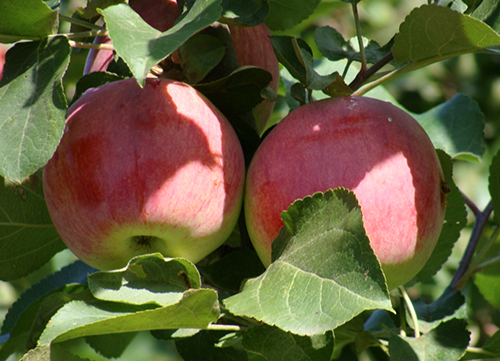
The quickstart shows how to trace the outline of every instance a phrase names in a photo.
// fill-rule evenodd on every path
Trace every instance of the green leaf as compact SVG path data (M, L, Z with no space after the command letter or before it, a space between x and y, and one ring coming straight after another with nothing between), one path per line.
M27 275L39 268L47 262L57 253L67 247L61 240L53 225L45 203L42 186L42 172L39 171L22 184L4 184L4 180L0 176L0 235L0 279L4 281L14 280Z
M79 79L76 85L75 93L73 97L72 102L73 103L82 96L85 91L111 82L120 80L124 79L124 77L108 72L92 72L92 73L85 75Z
M256 105L262 102L263 98L260 93L268 86L272 79L271 74L264 69L253 66L244 66L235 70L229 75L225 77L209 83L203 83L195 84L192 86L204 95L219 109L223 112L228 112L241 115L251 111Z
M53 345L45 345L37 347L31 350L22 357L20 361L43 361L47 360L54 361L91 361L87 358L83 358L79 356L72 353L59 344L55 344Z
M269 13L269 2L264 0L260 1L252 1L230 0L222 0L223 12L223 18L221 21L231 24L248 25L254 26L264 22Z
M314 38L320 52L328 59L332 61L336 61L344 59L349 59L353 57L357 52L353 48L349 42L345 40L341 34L335 29L331 27L327 26L323 26L316 29L314 33Z
M118 55L124 59L138 82L142 86L150 69L173 52L195 33L217 21L221 14L221 0L212 0L202 1L198 0L180 19L174 26L167 31L162 33L149 25L129 6L125 4L119 4L102 10L111 39Z
M58 37L38 42L19 43L9 50L7 54L3 77L0 83L0 175L20 183L23 179L32 174L46 163L53 154L63 134L67 105L62 83L62 78L68 66L70 49L68 41L65 37Z
M59 310L50 321L49 326L44 331L39 340L39 345L54 343L85 336L108 334L137 331L161 329L194 328L206 328L209 323L216 322L219 317L220 311L218 306L217 293L210 289L192 289L185 292L183 297L178 303L164 307L142 310L131 311L130 307L120 304L98 301L91 304L81 301L76 301L69 303Z
M208 331L203 330L190 337L180 338L176 339L175 343L177 350L182 357L184 361L197 361L201 360L206 361L247 361L248 358L244 350L239 347L222 347L218 345L219 341L225 336L227 335L227 331Z
M474 274L474 284L476 285L480 292L487 301L496 308L500 310L500 289L498 286L500 282L500 263L496 262L488 266ZM499 255L500 253L500 240L497 238L488 248L487 256L480 261L487 261Z
M313 335L332 330L350 320L365 310L381 308L392 310L384 277L364 230L359 206L352 192L342 189L316 194L295 202L282 215L285 225L273 244L273 262L263 275L247 281L242 292L223 301L232 314L250 317L299 335Z
M424 5L419 8L414 9L400 26L399 32L396 36L393 48L394 58L397 63L413 62L425 65L462 54L479 51L491 47L500 45L500 36L486 24L476 19L443 6L433 5Z
M413 301L413 305L417 314L420 332L429 332L443 322L453 319L466 319L467 317L465 298L461 292L450 288L446 288L443 294L438 299L431 303L427 304L420 298ZM407 320L410 327L414 328L414 325L410 315L407 313Z
M104 9L113 5L122 4L127 3L127 0L89 0L86 7L83 9L78 9L79 14L82 18L91 20L90 19L101 15L98 9Z
M453 319L443 323L431 331L418 338L402 337L392 332L389 341L389 352L391 361L424 361L429 360L452 361L459 360L464 353L469 343L470 335L467 329L467 324L465 320Z
M313 12L315 8L320 4L320 0L269 0L270 11L265 24L272 30L285 30L293 27L309 17Z
M494 212L493 215L493 219L498 226L500 226L500 151L498 151L496 155L493 157L492 162L489 169L489 190L492 201L493 208Z
M450 256L455 243L458 239L461 231L467 224L467 212L465 208L465 201L460 191L455 184L453 180L453 175L452 162L450 156L438 149L437 152L443 171L446 183L451 191L446 196L447 201L445 217L440 236L434 249L428 260L422 269L408 284L413 284L417 282L426 281L437 273Z
M500 31L500 3L496 0L488 0L478 1L480 0L473 1L471 0L467 3L471 2L470 6L476 9L471 13L471 16L487 24L493 28L497 33Z
M176 258L165 259L160 253L145 255L134 257L125 268L119 270L95 272L88 277L89 288L94 296L99 300L120 302L138 305L151 303L163 306L167 306L179 302L183 296L183 292L190 288L199 288L201 284L199 273L194 265L186 259Z
M137 332L124 332L126 333L108 334L107 335L89 336L85 337L85 341L97 352L101 355L107 358L116 358L120 357L128 346L130 344L137 334ZM55 346L60 344L52 344Z
M1 16L0 27L0 42L7 43L12 43L23 39L38 40L57 33L59 24L57 11L52 11L43 0L2 0L0 3L0 12Z
M334 344L334 339L333 332L329 331L324 334L311 336L299 336L268 325L258 325L250 328L243 336L243 347L253 356L252 360L279 361L283 360L292 361L330 361L332 355Z
M187 77L189 83L194 84L199 82L204 79L209 72L221 61L225 54L226 49L224 43L216 37L205 34L196 34L185 42L178 50L179 59L183 70L183 74Z
M500 330L499 330L488 339L484 342L483 349L489 352L496 353L499 358L500 356Z
M333 95L335 94L344 95L352 93L348 87L342 80L337 72L324 76L317 73L314 68L313 57L312 50L306 42L299 38L287 36L272 36L271 40L275 52L279 62L283 64L294 78L298 80L305 88L316 90L324 90L326 94Z
M485 150L484 137L484 128L485 124L484 115L476 102L466 95L459 93L449 100L434 108L420 115L412 114L424 128L429 135L435 147L443 150L454 158L473 160L477 161L481 158Z

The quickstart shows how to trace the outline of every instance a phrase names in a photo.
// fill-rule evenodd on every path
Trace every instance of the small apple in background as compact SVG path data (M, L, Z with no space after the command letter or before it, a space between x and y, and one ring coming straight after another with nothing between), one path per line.
M252 27L236 26L229 26L232 40L239 66L256 66L267 70L272 76L272 80L269 86L273 91L277 92L279 81L279 64L275 54L269 37L271 33L264 23ZM130 0L129 4L148 24L160 31L165 32L174 25L180 14L176 0ZM112 51L92 49L89 53L85 66L84 75L97 71L105 71L112 60L114 55ZM264 100L253 109L253 114L256 122L258 134L262 134L265 129L275 103L268 100ZM97 37L94 43L111 43L110 39L106 37Z
M441 191L444 180L442 170L433 145L425 132L415 119L405 112L389 103L365 97L347 97L321 100L297 108L281 121L263 141L252 160L248 171L244 203L246 220L250 237L265 267L271 263L271 245L283 224L281 215L296 199L339 187L348 188L356 194L363 213L363 222L372 247L382 266L390 289L408 282L421 270L434 248L442 227L445 211L445 194Z
M142 90L135 79L127 79L107 84L88 91L70 107L64 135L55 153L44 169L44 193L52 220L63 241L74 254L89 265L99 269L113 269L125 266L130 258L143 253L159 252L168 257L184 257L196 263L214 250L225 241L235 227L241 208L245 170L243 154L238 138L226 118L207 100L189 85L166 79L148 79Z

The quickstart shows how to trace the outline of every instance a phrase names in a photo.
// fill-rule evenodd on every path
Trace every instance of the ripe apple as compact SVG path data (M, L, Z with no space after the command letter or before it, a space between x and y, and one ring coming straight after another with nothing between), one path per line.
M271 261L271 244L284 224L280 216L296 199L339 187L348 188L356 194L363 214L363 222L372 247L382 266L390 289L406 283L421 270L434 248L442 227L445 210L445 194L442 190L444 183L443 173L433 145L422 127L407 113L389 103L365 97L346 97L321 100L297 108L281 121L263 141L252 160L248 171L244 204L246 221L250 237L264 265L268 266Z
M272 80L269 86L275 93L278 89L279 77L279 64L269 38L271 34L265 23L250 27L240 26L229 26L232 40L239 66L256 66L267 70L272 76ZM164 32L173 26L180 13L175 0L131 0L129 4L148 24L160 31ZM114 56L112 51L92 49L89 53L85 66L84 75L97 71L105 71ZM268 100L264 100L253 109L253 113L259 134L261 134L265 129L275 103ZM106 37L97 37L94 43L111 43L110 39Z
M65 131L57 150L44 169L44 192L51 218L62 239L74 254L88 264L99 269L114 269L124 266L132 256L157 251L168 257L184 257L196 263L221 245L231 233L239 216L243 194L245 168L243 154L238 138L226 118L207 100L189 85L166 79L147 79L144 88L140 88L135 79L127 79L107 84L88 91L70 107Z

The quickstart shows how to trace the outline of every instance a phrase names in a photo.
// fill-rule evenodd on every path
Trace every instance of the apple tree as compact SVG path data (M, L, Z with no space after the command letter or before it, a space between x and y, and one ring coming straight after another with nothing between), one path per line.
M500 55L500 3L493 0L396 1L372 0L177 0L0 0L0 178L0 360L160 359L165 360L451 360L500 359L500 215Z

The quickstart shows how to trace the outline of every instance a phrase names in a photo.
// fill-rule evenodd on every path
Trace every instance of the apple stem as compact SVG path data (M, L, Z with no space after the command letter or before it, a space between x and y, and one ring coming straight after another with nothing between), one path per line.
M472 232L466 250L458 268L454 275L450 285L455 290L460 289L464 286L466 282L474 272L474 268L470 265L484 229L493 210L492 200L491 200L482 212L475 213L476 218L474 223ZM483 248L476 257L473 264L476 265L486 253L487 250L494 241L492 237L496 238L498 232L495 231ZM474 211L477 207L466 197L465 198L467 205Z
M418 322L418 318L415 309L411 300L406 290L403 286L400 286L399 288L401 292L410 314L414 325L414 337L419 339L420 335L419 326Z
M103 30L105 29L101 26L96 25L87 21L70 17L62 14L59 14L59 18L64 21L70 22L70 23L91 29L99 30Z
M363 39L361 30L361 26L357 7L357 2L353 1L351 3L355 22L356 26L356 32L359 45L360 54L361 60L361 68L359 72L359 73L363 74L366 70L367 67L366 58Z
M78 42L70 40L69 42L68 40L69 45L74 48L91 49L109 50L113 51L114 49L113 45L111 44L96 44L90 43Z
M249 328L247 326L231 325L213 324L209 324L206 328L206 330L225 331L231 331L236 332L241 331L245 331Z
M348 85L353 91L357 90L379 70L393 60L393 54L394 53L390 52L362 73L361 71L357 74L356 78Z

